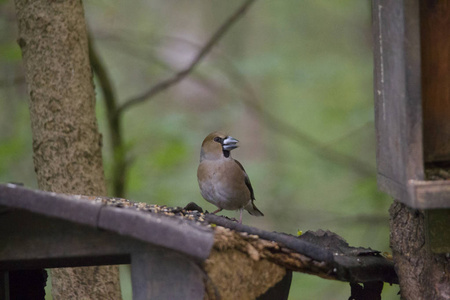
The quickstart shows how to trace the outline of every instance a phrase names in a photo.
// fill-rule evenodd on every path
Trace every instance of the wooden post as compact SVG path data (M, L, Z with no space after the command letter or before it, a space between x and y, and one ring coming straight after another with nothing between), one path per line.
M373 10L374 64L374 86L375 108L375 120L377 132L377 160L378 182L379 188L399 200L410 206L415 206L408 194L406 185L409 180L424 180L424 175L421 120L422 116L421 103L421 75L419 21L419 6L418 1L393 1L373 0Z
M204 298L205 290L205 285L204 281L205 275L195 261L179 254L171 250L159 248L155 248L155 251L131 253L131 271L133 295L133 300L143 300L154 299L169 300L173 299L200 300Z
M375 120L377 133L377 168L378 186L383 191L412 208L421 209L439 209L450 208L450 180L428 180L425 175L429 166L425 163L431 163L439 169L443 167L448 168L450 161L450 87L448 83L450 79L450 9L446 2L418 0L405 1L381 0L373 0L374 71Z

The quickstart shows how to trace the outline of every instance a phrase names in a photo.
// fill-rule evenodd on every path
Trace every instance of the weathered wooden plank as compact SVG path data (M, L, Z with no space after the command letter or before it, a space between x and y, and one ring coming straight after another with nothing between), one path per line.
M155 248L147 252L136 252L132 254L131 263L133 298L135 300L144 300L153 299L170 300L174 299L199 300L204 298L205 290L205 286L204 282L205 276L201 268L192 261L181 255L173 251L164 250Z
M318 261L324 261L329 262L333 261L333 254L319 245L314 244L301 239L294 238L290 235L284 234L280 234L276 232L270 232L257 228L234 222L213 214L205 215L205 218L208 222L229 228L236 231L250 233L248 234L256 235L263 239L276 242Z
M135 209L111 207L97 202L56 194L30 190L11 185L0 185L0 270L18 270L40 268L86 266L93 265L131 263L131 253L140 258L139 253L146 253L144 257L155 253L156 257L145 257L149 261L153 261L153 270L148 270L149 265L143 264L133 268L139 270L141 276L149 276L150 279L143 277L133 284L137 295L144 295L148 293L139 290L139 286L145 287L150 281L153 295L165 295L167 292L158 292L170 276L172 285L177 287L177 293L168 292L168 296L160 299L202 299L204 294L203 273L197 264L208 257L214 240L211 228L177 218L164 216ZM8 293L3 281L2 295ZM182 295L182 291L185 296L172 298L173 294ZM174 248L170 249L158 247L162 245ZM159 280L163 274L165 276L163 281ZM172 273L162 273L165 270Z
M130 262L130 252L139 250L144 251L152 246L111 232L99 230L91 227L53 218L38 215L22 210L14 210L0 215L0 270L12 270L36 268L67 267L112 264L122 264Z
M317 232L308 231L297 237L287 234L272 232L268 232L231 221L225 218L210 214L205 217L209 222L232 229L239 232L245 232L252 235L257 235L263 239L277 242L284 247L289 248L300 254L320 263L323 268L321 271L324 278L334 279L343 281L354 282L365 282L382 281L392 283L398 283L398 278L395 272L393 262L380 255L379 251L360 247L352 247L342 238L336 234L329 231L318 230ZM306 273L319 274L318 269Z
M408 182L408 193L414 208L425 209L450 208L450 183L448 180L434 181L424 181L412 180Z
M67 196L60 194L28 189L12 184L7 184L5 185L0 185L0 204L12 208L16 208L23 209L51 217L56 217L76 222L76 223L96 226L99 212L102 206L102 203L81 199L76 199L72 196Z
M108 230L159 246L166 247L186 254L201 261L208 257L214 241L214 235L211 228L178 218L138 210L134 208L120 208L106 205L99 201L93 201L75 196L70 196L27 189L16 185L0 185L0 206L23 209L42 215L59 218L79 224L83 224Z
M156 245L165 247L182 252L195 258L202 261L208 257L214 242L213 233L212 229L205 226L177 218L160 215L141 212L132 209L109 207L105 207L100 211L98 227L142 240Z
M377 131L377 165L379 177L379 188L409 205L409 200L406 196L406 184L409 179L423 180L424 176L422 148L421 72L420 47L419 6L418 0L405 1L393 0L374 0L373 6L374 67L375 122Z
M450 4L446 1L432 1L420 0L420 7L421 51L422 70L423 124L423 136L425 161L429 162L444 161L450 161L450 48Z

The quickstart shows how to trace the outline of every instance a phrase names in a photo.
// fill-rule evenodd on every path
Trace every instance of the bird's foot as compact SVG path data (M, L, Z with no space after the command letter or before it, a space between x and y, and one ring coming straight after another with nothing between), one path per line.
M239 220L235 218L230 217L232 218L228 217L227 217L228 219L234 222L239 223Z
M243 208L241 208L239 209L240 215L239 222L237 223L242 224L243 212Z
M220 208L218 209L211 213L214 214L215 214L223 210L224 209Z

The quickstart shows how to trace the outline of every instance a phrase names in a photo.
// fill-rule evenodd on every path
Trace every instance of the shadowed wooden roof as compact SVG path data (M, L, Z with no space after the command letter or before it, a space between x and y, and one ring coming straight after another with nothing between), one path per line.
M192 221L175 217L173 212L164 207L137 204L124 199L78 196L71 196L28 189L14 184L0 185L0 216L2 205L8 209L21 209L48 217L52 217L96 228L110 231L159 246L172 249L202 261L208 257L214 242L214 234L212 229L197 221ZM152 210L163 213L147 213Z

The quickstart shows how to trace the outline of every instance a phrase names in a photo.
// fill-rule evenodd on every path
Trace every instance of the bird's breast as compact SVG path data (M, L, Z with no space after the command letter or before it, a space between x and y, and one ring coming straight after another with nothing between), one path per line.
M197 174L199 186L204 199L220 208L231 210L236 210L246 205L250 200L250 194L245 185L245 180L244 173L239 168L235 169L233 165L228 162L221 162L204 160L200 163ZM234 160L229 162L235 164Z

